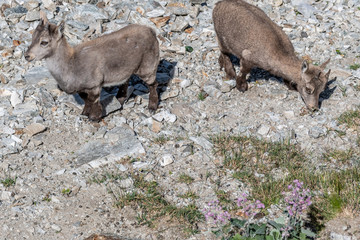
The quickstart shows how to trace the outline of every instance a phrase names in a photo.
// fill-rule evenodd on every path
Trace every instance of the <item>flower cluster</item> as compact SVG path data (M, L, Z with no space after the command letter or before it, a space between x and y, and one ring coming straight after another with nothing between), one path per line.
M248 200L247 198L247 194L243 193L242 196L243 197L238 198L237 203L238 206L241 207L244 212L246 216L251 217L255 216L259 211L260 210L265 208L265 205L258 200L257 200L253 203Z
M292 192L283 192L285 202L288 204L287 209L290 216L296 216L306 210L308 206L310 206L312 202L311 201L310 190L308 189L304 189L303 187L303 183L298 180L294 180L293 182L294 184L289 185L288 188Z
M293 228L292 226L288 226L281 228L282 236L283 239L287 239L290 235L290 231L294 229Z
M220 207L219 201L212 201L210 202L209 202L207 207L202 210L204 214L206 221L212 220L211 221L215 224L226 224L230 219L230 215L226 210L225 212L221 206Z

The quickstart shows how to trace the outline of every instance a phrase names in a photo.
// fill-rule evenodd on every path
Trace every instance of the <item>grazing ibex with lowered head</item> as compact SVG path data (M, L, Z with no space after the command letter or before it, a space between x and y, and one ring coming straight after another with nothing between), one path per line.
M320 66L315 66L304 61L299 60L289 39L282 29L273 22L262 10L257 7L247 3L242 0L224 0L217 3L213 11L213 21L221 53L219 59L220 69L224 68L226 73L227 78L236 79L236 85L237 89L243 92L248 89L248 85L246 81L246 76L253 67L258 67L268 71L272 74L281 77L290 89L296 89L300 94L308 109L313 111L319 109L319 95L325 88L330 74L330 70L325 74L323 71L330 60L328 60ZM230 55L234 55L240 59L240 74L237 76L233 65L230 59Z
M130 25L110 34L98 38L73 47L69 45L63 33L64 29L64 21L57 26L49 22L44 12L40 12L41 19L39 24L35 30L32 37L32 42L25 54L25 59L28 61L45 59L48 69L57 82L60 89L69 94L78 93L85 103L82 114L88 116L90 120L99 120L102 116L102 106L100 102L100 93L103 86L115 86L120 85L119 90L116 96L122 106L126 98L129 77L133 74L137 75L148 85L150 93L148 106L150 111L156 111L158 104L158 98L156 77L157 67L159 63L159 44L155 33L151 28L139 25Z

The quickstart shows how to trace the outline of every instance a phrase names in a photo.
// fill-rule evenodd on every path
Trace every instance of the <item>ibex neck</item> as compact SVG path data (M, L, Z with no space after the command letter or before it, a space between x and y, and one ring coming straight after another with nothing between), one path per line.
M65 38L66 37L63 37L58 44L58 48L54 50L54 54L50 57L46 59L47 66L53 77L54 77L58 84L61 89L68 93L72 93L72 89L69 89L69 85L68 83L72 73L71 69L72 69L71 59L72 59L74 54L74 50L67 42Z
M301 80L301 66L302 62L296 57L292 57L285 59L281 59L281 61L277 62L273 69L275 70L271 72L271 73L282 78L294 83L299 84Z

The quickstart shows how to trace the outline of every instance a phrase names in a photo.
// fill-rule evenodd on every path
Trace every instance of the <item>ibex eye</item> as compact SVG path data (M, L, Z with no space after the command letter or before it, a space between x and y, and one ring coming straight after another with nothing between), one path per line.
M47 46L48 44L48 42L46 41L41 41L40 45L43 46Z
M310 88L306 87L305 90L307 94L312 94L312 90Z

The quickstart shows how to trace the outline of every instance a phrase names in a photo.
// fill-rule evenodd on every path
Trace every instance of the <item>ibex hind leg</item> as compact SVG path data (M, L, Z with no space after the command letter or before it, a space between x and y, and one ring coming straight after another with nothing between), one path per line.
M234 79L236 78L236 74L235 69L232 62L231 61L230 56L222 52L221 53L218 60L219 61L220 69L222 69L224 68L226 74L226 78L229 79Z
M238 76L236 78L236 87L239 91L244 92L248 90L248 84L246 79L246 75L251 72L251 65L248 63L243 59L241 59L240 62L240 72Z
M116 97L120 103L122 108L124 104L124 102L125 102L127 98L127 94L128 82L125 83L119 86L119 89L117 94Z
M158 84L156 81L156 73L148 78L144 78L144 80L147 84L149 88L149 104L148 106L149 110L152 114L155 113L158 107L158 102L159 102L158 98L158 94L157 89Z

